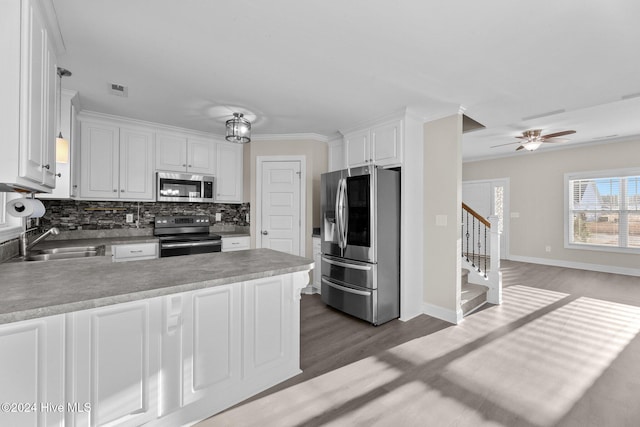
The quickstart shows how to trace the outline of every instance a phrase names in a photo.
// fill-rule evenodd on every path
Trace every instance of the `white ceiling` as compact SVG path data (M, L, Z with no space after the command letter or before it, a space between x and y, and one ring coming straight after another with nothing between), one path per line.
M79 91L83 109L222 134L225 120L235 111L242 112L253 122L253 134L315 133L332 137L336 132L407 107L428 119L453 114L463 107L466 114L487 127L464 135L462 156L467 159L513 154L517 145L488 148L513 141L524 129L541 128L545 134L572 128L577 131L564 146L640 135L640 97L623 99L640 93L640 2L633 0L587 2L578 0L492 1L346 0L53 0L66 49L58 63L74 73L63 81L63 87ZM106 92L110 82L129 86L129 98L116 97ZM531 119L552 112L556 114Z

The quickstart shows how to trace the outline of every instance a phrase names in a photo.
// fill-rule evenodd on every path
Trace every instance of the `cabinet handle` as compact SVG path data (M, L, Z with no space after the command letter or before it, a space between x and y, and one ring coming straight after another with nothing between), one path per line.
M60 178L62 175L61 173L57 173L57 174L54 175L58 177Z
M142 250L130 250L130 253L141 253L144 251Z
M47 165L42 165L40 166L44 169L48 169L46 170L50 169L50 164L45 164Z
M186 167L186 164L182 164L182 167Z
M117 192L117 189L114 189L113 192Z
M263 230L262 233L264 235L268 235L268 231L267 230Z
M125 192L125 190L123 189L121 189L120 192Z
M78 185L73 185L73 188L78 188Z
M187 166L191 168L192 166L193 165L189 165Z

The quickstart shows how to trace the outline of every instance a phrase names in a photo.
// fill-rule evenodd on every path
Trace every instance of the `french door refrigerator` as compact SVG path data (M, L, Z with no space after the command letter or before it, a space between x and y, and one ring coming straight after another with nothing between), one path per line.
M321 233L322 258L321 263L321 298L327 305L376 325L382 324L399 316L400 209L400 172L368 166L321 174L321 208L322 212Z

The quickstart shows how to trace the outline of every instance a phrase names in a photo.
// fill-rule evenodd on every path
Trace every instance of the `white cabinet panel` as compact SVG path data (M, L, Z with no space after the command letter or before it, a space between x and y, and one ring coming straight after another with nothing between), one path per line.
M0 402L22 405L21 408L15 407L15 412L3 410L0 414L0 426L39 426L62 425L64 412L45 409L65 405L63 380L64 356L64 315L0 325L0 398Z
M154 175L153 171L154 135L151 130L139 128L121 128L116 125L100 122L83 121L81 129L81 189L80 194L82 198L106 199L145 200L154 200Z
M56 56L51 38L52 33L47 26L40 2L32 0L23 0L19 2L3 2L0 6L0 16L2 16L2 31L0 47L3 57L3 64L0 71L0 79L3 83L3 91L0 100L0 127L3 137L2 157L0 155L0 183L7 183L9 187L47 191L55 186L55 122Z
M165 171L189 172L207 175L214 175L216 167L215 162L215 155L216 143L211 139L199 138L183 135L162 133L158 132L156 137L157 141L155 170Z
M118 166L119 162L119 127L87 122L83 122L81 129L81 197L96 198L118 198L119 176Z
M344 142L336 143L334 142L329 145L328 149L329 159L328 170L329 172L333 171L342 170L346 168L345 157L345 146Z
M321 291L321 242L319 237L313 237L313 257L314 261L313 278L313 289L314 293L320 293Z
M292 299L287 297L291 292L291 276L278 276L273 278L259 279L243 283L244 291L244 311L243 331L244 341L244 371L248 377L257 377L268 373L281 365L286 364L291 356L289 349L291 348L291 326L292 318L291 307Z
M185 405L212 394L222 393L241 381L241 320L240 287L236 285L228 285L191 293L186 296L187 302L184 319L183 363L184 381L184 401Z
M120 199L144 200L153 198L153 179L154 175L153 166L153 133L149 131L135 130L123 128L120 131L120 156L119 165Z
M187 154L188 158L187 169L188 172L210 175L215 174L216 165L215 164L215 142L211 140L192 138L188 138L188 150Z
M67 364L70 368L70 401L90 403L92 410L88 413L67 413L69 424L101 426L111 424L137 426L154 419L158 416L158 392L160 331L161 325L160 308L161 300L156 298L72 313L68 315L71 323L73 346L72 360Z
M241 203L243 195L243 146L239 144L221 142L217 142L216 157L216 197L214 201L224 203Z
M345 135L345 141L348 167L353 167L368 164L371 162L370 136L369 128L365 130L355 132Z
M114 262L133 261L153 259L158 258L159 248L159 244L150 242L148 243L125 244L119 245L112 245L111 249L112 253L112 259Z
M374 163L381 166L394 165L401 163L402 159L402 153L401 134L402 130L401 121L396 121L373 127L371 130L372 145L374 154L373 157Z

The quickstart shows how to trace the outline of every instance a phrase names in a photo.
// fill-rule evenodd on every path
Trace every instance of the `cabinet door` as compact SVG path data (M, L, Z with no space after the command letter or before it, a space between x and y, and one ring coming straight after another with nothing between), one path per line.
M67 412L67 424L79 426L101 426L107 424L129 426L138 426L155 419L158 413L159 364L160 360L161 298L154 298L67 314L70 325L70 356L67 362L69 386L68 401L73 402L90 403L91 412Z
M56 128L57 124L56 119L55 105L56 97L56 81L57 71L56 58L52 50L54 48L47 37L45 40L45 63L43 80L44 90L44 95L42 104L44 121L43 122L42 150L43 156L42 162L45 166L43 170L43 185L53 189L56 185Z
M63 425L64 412L53 409L59 405L65 405L64 390L64 315L0 325L0 398L0 402L34 405L15 412L0 411L0 426L43 426Z
M45 166L46 155L44 151L43 138L46 132L45 123L45 101L48 66L47 43L47 32L45 28L43 19L31 0L22 1L21 21L21 46L21 88L20 160L19 176L41 183L44 177L43 166Z
M188 138L187 151L187 169L189 172L207 175L215 175L215 151L216 143L212 140Z
M328 172L336 171L346 169L345 158L345 146L344 141L342 143L338 144L329 145L329 159Z
M380 166L399 165L402 161L402 122L399 120L393 122L380 125L372 128L371 133L374 163Z
M225 202L238 203L242 203L243 169L243 145L230 143L218 142L216 153L216 196L215 201L225 203Z
M372 159L370 148L370 134L368 128L367 130L355 132L350 134L345 135L345 141L347 156L347 163L348 167L351 167L365 165L370 163Z
M120 186L119 191L121 199L146 200L152 200L154 195L153 192L153 133L150 131L121 128L120 132L119 181Z
M110 199L118 198L119 190L119 128L105 124L88 122L83 122L81 126L81 197Z
M230 392L241 380L241 307L240 284L215 287L187 294L184 312L183 347L183 386L184 406L205 397Z
M313 237L313 257L314 261L313 278L313 285L314 291L320 293L321 285L321 247L320 238L316 237Z
M157 133L156 136L156 155L155 170L183 172L186 171L187 165L187 138L182 136L169 134Z
M243 320L244 353L243 358L245 377L257 380L271 372L278 372L281 367L289 362L292 357L292 323L293 319L292 312L293 297L291 275L286 275L254 280L243 283L243 295L244 299Z

